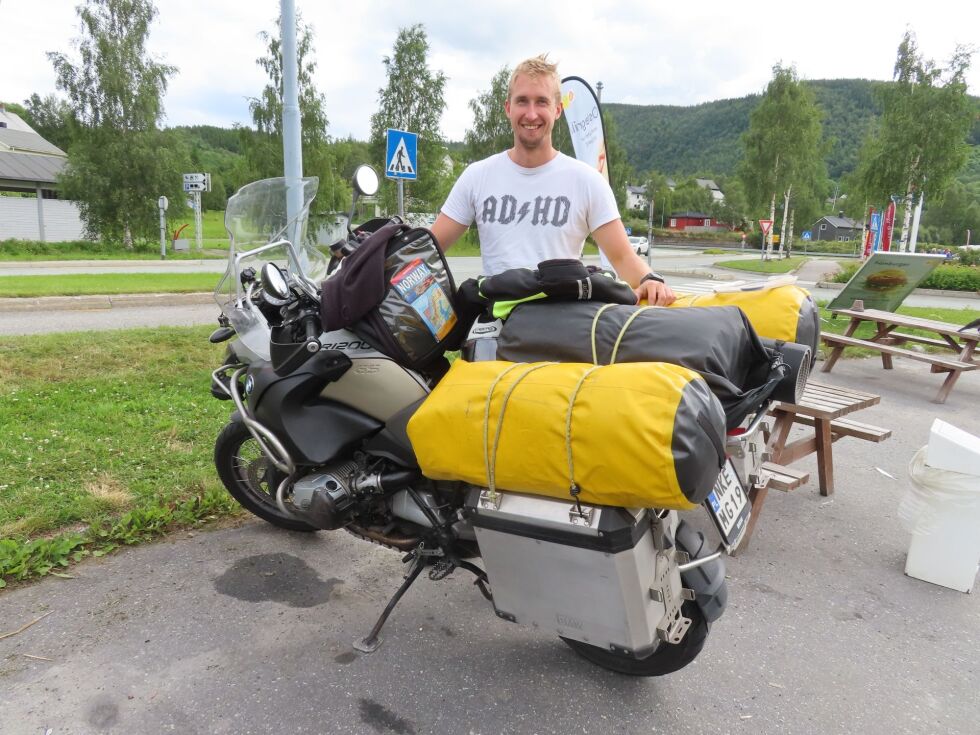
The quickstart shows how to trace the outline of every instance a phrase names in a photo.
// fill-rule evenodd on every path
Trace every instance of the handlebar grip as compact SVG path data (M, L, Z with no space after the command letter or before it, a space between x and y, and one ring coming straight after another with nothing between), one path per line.
M303 321L305 333L305 341L318 341L319 333L319 326L316 317L310 314L309 316L305 317Z

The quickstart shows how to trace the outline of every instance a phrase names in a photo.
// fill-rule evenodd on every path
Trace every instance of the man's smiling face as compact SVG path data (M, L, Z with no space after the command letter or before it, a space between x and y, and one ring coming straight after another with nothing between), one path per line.
M515 145L530 150L536 149L544 145L551 146L551 136L555 121L562 115L558 89L553 79L543 75L532 77L525 74L519 74L514 81L511 93L505 104L505 109L515 134Z

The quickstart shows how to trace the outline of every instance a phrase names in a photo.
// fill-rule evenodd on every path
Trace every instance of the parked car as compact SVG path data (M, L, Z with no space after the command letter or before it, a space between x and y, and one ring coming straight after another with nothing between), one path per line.
M629 236L628 239L635 253L639 255L644 256L648 254L649 246L647 237L641 236Z

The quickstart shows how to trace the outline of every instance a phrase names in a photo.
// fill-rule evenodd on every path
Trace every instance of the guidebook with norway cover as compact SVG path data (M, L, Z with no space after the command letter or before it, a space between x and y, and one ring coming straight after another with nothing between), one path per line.
M390 282L399 294L417 313L438 341L447 335L456 322L456 317L450 301L428 266L420 258L412 261L392 277Z

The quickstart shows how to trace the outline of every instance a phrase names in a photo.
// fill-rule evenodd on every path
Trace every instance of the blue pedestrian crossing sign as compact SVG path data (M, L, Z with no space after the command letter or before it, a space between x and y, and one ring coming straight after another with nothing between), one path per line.
M385 176L390 179L417 180L417 146L418 134L394 129L387 129Z
M812 231L808 230L806 230L802 232L801 236L802 240L807 241L808 241L812 239Z

